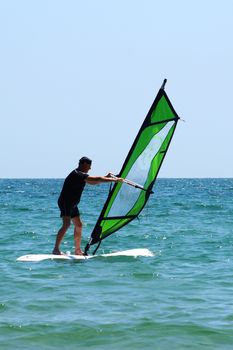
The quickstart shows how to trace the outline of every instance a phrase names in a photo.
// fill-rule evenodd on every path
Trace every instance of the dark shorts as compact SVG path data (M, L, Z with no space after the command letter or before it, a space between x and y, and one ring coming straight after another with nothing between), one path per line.
M59 199L58 201L58 205L61 213L60 212L60 217L67 216L73 218L79 216L80 216L79 210L77 206L78 205L69 204L71 203L66 203L66 202Z

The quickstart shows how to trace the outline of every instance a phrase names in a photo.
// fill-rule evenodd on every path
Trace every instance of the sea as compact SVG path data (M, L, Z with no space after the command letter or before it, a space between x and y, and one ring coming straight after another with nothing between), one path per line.
M22 262L15 260L20 256L30 253L50 253L53 248L56 234L61 222L57 205L57 200L63 181L62 179L0 179L0 350L7 350L51 350L56 349L77 350L133 350L137 349L144 350L233 350L233 179L161 179L156 182L153 194L139 217L116 233L103 240L97 254L136 248L147 248L153 253L153 257L99 257L83 261L64 261ZM86 244L108 194L108 185L103 184L98 186L86 186L80 205L80 210L83 223L82 248ZM62 244L62 251L74 252L73 231L72 226L67 233Z

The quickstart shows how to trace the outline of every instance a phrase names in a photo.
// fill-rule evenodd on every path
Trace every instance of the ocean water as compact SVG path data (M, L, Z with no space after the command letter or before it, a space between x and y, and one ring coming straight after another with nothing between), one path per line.
M196 349L227 350L233 348L233 179L159 179L155 188L155 192L139 219L103 241L98 253L135 248L148 248L154 253L154 257L122 257L100 258L80 262L60 261L46 261L38 263L29 263L17 262L15 258L28 253L50 253L60 224L59 213L56 202L63 181L59 179L24 179L16 180L0 179L0 350L25 349L67 349L120 350L146 349L171 350ZM80 207L84 224L83 233L83 248L94 225L107 194L108 189L106 185L86 187ZM73 251L73 236L71 228L63 241L62 250Z

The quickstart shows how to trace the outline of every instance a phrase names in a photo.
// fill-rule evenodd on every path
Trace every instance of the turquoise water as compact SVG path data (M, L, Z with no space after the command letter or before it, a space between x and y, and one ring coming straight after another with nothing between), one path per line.
M163 350L204 349L232 349L233 345L233 192L233 179L159 179L153 196L140 216L140 220L136 220L116 234L103 241L98 253L134 248L149 248L155 255L151 258L114 257L108 258L98 258L82 262L46 261L38 263L28 263L16 262L16 258L27 253L51 253L60 221L56 202L63 180L13 180L1 179L0 184L0 228L1 236L0 255L0 350L23 349L93 349L97 350L114 349L159 349ZM108 187L102 185L86 187L80 207L84 224L83 237L83 247L86 242L93 227L108 191ZM64 241L62 249L72 251L73 247L72 229L70 229Z

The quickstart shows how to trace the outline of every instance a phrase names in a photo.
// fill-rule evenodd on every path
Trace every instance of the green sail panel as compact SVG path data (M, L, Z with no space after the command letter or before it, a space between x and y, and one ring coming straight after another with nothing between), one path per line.
M152 189L176 128L179 118L172 105L164 89L165 81L158 93L144 121L120 171L119 176L130 180L143 186L144 190L130 186L125 183L116 183L110 192L102 211L91 235L90 240L85 249L87 253L90 246L99 242L108 236L117 231L137 217L147 202L152 191Z

